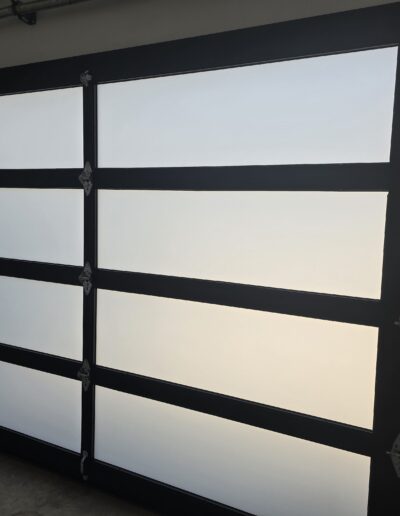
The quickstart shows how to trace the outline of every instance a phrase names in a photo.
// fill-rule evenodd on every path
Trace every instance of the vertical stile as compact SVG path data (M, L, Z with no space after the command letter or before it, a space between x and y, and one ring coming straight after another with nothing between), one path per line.
M97 162L97 100L96 95L97 87L92 77L87 71L80 76L83 87L84 131L84 160L86 172L89 162L93 177ZM85 188L85 170L84 172L83 188L84 204L84 264L90 264L92 284L97 266L97 192L95 184L90 188ZM82 442L81 473L85 479L88 475L93 457L94 447L94 384L91 378L87 387L82 381ZM94 285L83 293L83 360L85 365L89 367L89 375L93 373L96 357L96 289Z
M384 320L379 330L373 436L374 434L374 447L371 463L369 507L369 516L397 516L400 512L400 501L398 495L400 488L400 480L397 476L389 455L390 450L400 430L400 327L398 323L400 315L400 57L398 54L395 92L395 96L390 160L392 165L392 177L388 195L381 297L383 306Z

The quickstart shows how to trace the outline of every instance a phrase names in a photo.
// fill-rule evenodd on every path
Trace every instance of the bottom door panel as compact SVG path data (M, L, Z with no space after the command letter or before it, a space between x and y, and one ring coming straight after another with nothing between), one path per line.
M366 516L367 510L370 459L366 457L261 429L128 394L96 387L96 419L95 458L102 461L200 495L247 512L263 516Z
M0 426L37 438L74 451L79 452L81 445L81 382L11 364L0 362Z

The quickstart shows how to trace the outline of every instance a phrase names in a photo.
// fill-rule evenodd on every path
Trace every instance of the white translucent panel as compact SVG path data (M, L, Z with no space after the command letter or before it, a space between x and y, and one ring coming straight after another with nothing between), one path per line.
M219 70L108 84L99 86L99 164L104 167L136 167L201 166L366 162L389 161L397 51L397 47Z
M0 96L0 169L12 169L23 168L28 169L51 168L78 168L83 166L83 111L82 88L63 89L12 95Z
M95 457L101 460L217 501L260 516L366 516L370 459L365 457L261 429L123 393L96 387L96 422Z
M37 351L79 360L82 358L82 327L83 295L81 287L7 277L0 276L0 342Z
M97 361L101 365L209 390L368 428L372 428L377 340L378 329L367 327L201 303L100 290L98 296L97 341Z
M387 193L285 192L99 191L99 259L101 267L250 284L376 298L380 296L386 201Z
M0 257L79 265L83 264L83 193L79 190L23 189L0 189Z
M80 451L81 431L81 382L11 364L0 362L0 426L8 428L74 451Z

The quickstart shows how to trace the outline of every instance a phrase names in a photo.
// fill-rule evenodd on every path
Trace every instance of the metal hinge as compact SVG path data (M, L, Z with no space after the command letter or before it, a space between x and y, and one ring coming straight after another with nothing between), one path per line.
M77 374L77 378L82 381L82 385L84 392L85 390L86 393L89 388L91 382L90 381L90 367L89 363L87 359L85 359L82 365Z
M387 453L391 458L394 467L397 475L400 479L400 434L399 434L393 444L391 451L387 452Z
M11 8L13 13L19 20L28 25L35 25L37 22L37 13L33 11L31 12L22 13L21 14L20 9L24 7L21 1L22 0L11 0Z
M93 185L92 177L93 173L93 171L91 165L89 161L86 161L82 172L79 176L79 180L83 187L86 196L90 195Z
M82 453L80 464L80 473L84 481L85 479L85 482L88 478L88 476L89 475L85 474L85 463L89 456L88 452L85 450L83 450Z
M81 273L78 278L83 287L85 295L89 295L91 291L92 287L92 280L91 282L92 274L92 270L89 262L86 262L84 267Z
M87 70L80 74L80 80L81 84L85 87L88 87L90 82L93 78L92 74Z

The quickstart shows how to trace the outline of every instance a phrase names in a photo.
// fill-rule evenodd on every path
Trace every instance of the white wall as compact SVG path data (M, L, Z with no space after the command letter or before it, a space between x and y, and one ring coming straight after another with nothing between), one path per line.
M40 61L175 39L259 25L362 7L392 3L392 0L91 0L85 3L40 13L37 26L28 26L13 18L0 19L0 67ZM8 5L11 0L0 0L0 6Z

